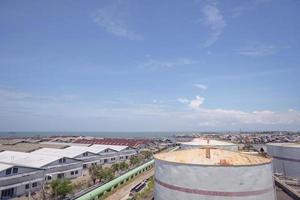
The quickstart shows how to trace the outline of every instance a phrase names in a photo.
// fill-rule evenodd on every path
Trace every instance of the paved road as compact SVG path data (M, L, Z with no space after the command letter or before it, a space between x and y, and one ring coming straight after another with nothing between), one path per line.
M133 181L120 188L119 188L111 195L107 198L105 199L108 200L127 200L129 196L130 190L136 185L146 179L149 178L154 175L154 169L151 169L151 170L144 173L135 178Z

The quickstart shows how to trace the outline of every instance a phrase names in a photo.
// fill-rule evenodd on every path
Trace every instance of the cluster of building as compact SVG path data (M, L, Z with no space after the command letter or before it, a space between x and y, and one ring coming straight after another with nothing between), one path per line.
M120 145L92 144L69 143L53 142L43 142L32 144L34 147L39 146L39 148L33 148L34 150L30 151L32 148L30 144L21 142L23 143L9 144L1 144L0 149L3 149L0 153L0 199L8 199L13 197L31 193L40 189L44 183L57 179L72 179L82 176L84 170L93 165L98 165L109 164L124 161L137 154L137 149L128 146ZM17 150L24 150L22 151L14 151L13 144ZM58 146L60 148L52 148Z
M233 142L241 144L256 144L275 143L282 143L286 142L293 143L300 142L300 135L299 133L285 132L275 132L273 133L253 133L233 134L229 134L219 135L218 137L223 140L227 140Z

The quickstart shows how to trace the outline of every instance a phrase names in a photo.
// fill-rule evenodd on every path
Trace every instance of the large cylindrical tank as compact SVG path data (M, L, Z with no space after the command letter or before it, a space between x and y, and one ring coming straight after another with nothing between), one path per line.
M273 181L271 160L264 157L249 155L236 152L217 149L188 149L172 152L159 154L155 155L155 186L154 199L159 200L230 200L274 200L276 197Z
M267 145L267 152L273 159L273 167L274 173L278 173L283 175L289 178L293 178L300 179L300 144L290 143L270 143L268 144Z
M238 151L238 145L233 143L222 141L206 139L196 138L189 142L181 142L180 145L182 149L202 148L207 147L216 148L233 151Z

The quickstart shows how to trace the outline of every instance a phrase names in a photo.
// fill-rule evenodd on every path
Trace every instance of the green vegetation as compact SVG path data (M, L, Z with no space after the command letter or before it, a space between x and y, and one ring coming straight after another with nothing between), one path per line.
M91 178L93 182L94 185L98 179L100 182L104 180L105 181L109 181L113 179L114 177L114 169L110 168L102 168L102 166L94 166L96 165L89 167L89 173ZM115 168L116 170L116 165Z
M52 181L50 185L52 191L52 195L54 198L55 199L63 199L67 196L66 195L72 192L73 188L71 184L71 181L66 179L58 179L53 181Z
M141 153L145 160L146 159L150 159L152 157L153 153L150 151L142 151Z
M93 184L95 184L97 179L101 179L102 174L101 173L103 169L102 170L102 166L94 165L90 167L89 170L89 174L93 182Z
M141 163L141 158L138 156L132 156L130 159L130 164L131 166L135 166Z
M125 162L121 162L119 165L121 171L124 171L128 169L129 167L129 165Z

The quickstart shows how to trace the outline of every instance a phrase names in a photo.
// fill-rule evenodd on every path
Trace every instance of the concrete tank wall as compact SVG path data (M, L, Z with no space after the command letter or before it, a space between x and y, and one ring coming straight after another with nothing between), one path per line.
M203 199L208 200L239 200L243 199L250 200L275 200L276 198L272 175L272 167L271 163L247 166L222 166L189 164L169 162L168 161L156 159L155 162L155 190L154 194L155 200L181 200L185 199L194 200L199 200Z
M300 179L300 144L298 148L296 147L287 146L283 145L284 146L269 144L267 144L267 152L273 159L273 167L274 173L278 173L282 174L287 177Z

